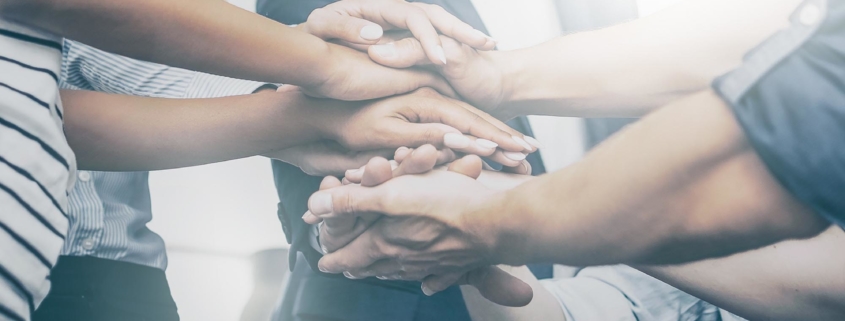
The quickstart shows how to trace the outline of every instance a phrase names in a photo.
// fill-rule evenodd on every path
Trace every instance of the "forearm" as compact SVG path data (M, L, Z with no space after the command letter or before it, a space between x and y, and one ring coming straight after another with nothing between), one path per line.
M506 88L505 108L514 110L514 114L535 114L589 117L639 117L659 106L687 94L705 89L713 79L739 65L743 55L779 29L787 26L789 15L801 1L797 0L755 0L741 1L719 0L686 0L668 9L648 17L604 29L564 36L535 47L509 52L491 53L505 72Z
M85 169L115 171L154 170L205 164L256 155L320 139L324 132L313 120L319 119L317 113L323 110L320 105L331 101L308 98L296 91L281 93L274 92L212 99L169 99L136 97L84 91L62 91L62 97L65 108L65 131L69 142L76 154L79 167Z
M485 219L505 228L497 241L504 251L516 255L517 261L504 263L553 262L577 266L632 262L658 263L678 262L728 254L769 244L785 238L812 236L828 224L792 198L772 177L746 141L731 112L718 97L708 92L690 97L663 108L625 130L598 147L580 162L564 170L538 178L507 192L494 205L502 209L490 209L498 219Z
M845 277L841 273L845 268L845 257L841 250L845 240L845 234L839 227L832 227L813 239L783 242L757 250L738 254L728 257L675 266L640 266L640 270L694 295L749 319L782 320L845 320Z
M148 1L108 1L86 0L60 1L47 0L25 1L5 0L3 4L3 15L106 50L139 59L244 79L301 85L311 85L325 81L328 76L319 72L329 59L330 49L325 42L315 37L241 9L222 1L191 0L183 1L154 0Z

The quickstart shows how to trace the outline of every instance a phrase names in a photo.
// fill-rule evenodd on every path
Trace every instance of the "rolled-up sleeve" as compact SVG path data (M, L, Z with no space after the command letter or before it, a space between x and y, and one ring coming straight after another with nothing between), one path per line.
M541 280L541 284L558 300L568 321L606 320L611 321L656 321L661 320L711 321L744 320L727 312L630 267L620 265L584 268L573 277L548 280Z
M134 59L110 53L70 40L64 40L61 86L66 89L78 89L137 96L167 98L214 98L238 95L251 94L260 88L270 85L265 83L219 76Z
M748 140L773 175L790 193L833 223L845 227L845 1L809 0L800 5L791 18L791 26L775 35L747 54L741 67L717 79L712 87L731 107Z

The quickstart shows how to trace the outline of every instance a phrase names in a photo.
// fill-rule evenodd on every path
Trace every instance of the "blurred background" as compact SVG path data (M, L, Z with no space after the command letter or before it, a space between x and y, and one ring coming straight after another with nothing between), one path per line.
M287 265L285 258L287 245L276 215L277 198L269 162L266 158L254 157L235 161L183 169L154 172L150 174L154 219L149 227L164 238L168 248L169 264L167 274L182 320L194 321L266 320L267 306L272 306L278 299ZM680 0L472 0L491 33L499 42L499 49L508 50L530 46L563 34L601 27L653 13ZM535 129L535 133L548 148L541 151L548 171L557 170L579 159L589 144L589 133L581 119L530 116L530 121ZM255 0L229 0L233 4L254 12ZM554 134L542 132L544 128L557 128Z

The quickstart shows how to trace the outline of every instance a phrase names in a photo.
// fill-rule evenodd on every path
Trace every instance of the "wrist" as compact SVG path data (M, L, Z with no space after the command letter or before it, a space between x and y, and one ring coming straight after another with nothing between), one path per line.
M522 212L515 203L513 190L494 192L475 209L470 215L471 226L477 230L480 237L490 252L490 264L524 265L528 261L525 244L530 234L523 227L515 218L522 215L511 215Z
M519 51L494 51L489 53L491 60L501 74L501 82L502 94L501 101L497 109L502 113L512 117L520 116L526 114L519 109L520 93L524 92L522 88L526 85L524 81L526 68L524 58L519 56Z

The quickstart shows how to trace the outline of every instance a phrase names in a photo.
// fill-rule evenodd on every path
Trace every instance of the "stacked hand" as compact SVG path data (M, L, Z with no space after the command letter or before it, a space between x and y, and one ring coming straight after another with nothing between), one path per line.
M307 21L295 27L318 37L341 45L328 44L332 58L318 70L310 70L324 76L319 83L302 86L309 95L346 100L365 100L409 92L422 87L431 87L445 95L456 97L455 93L447 82L437 73L424 68L409 68L412 64L398 66L391 64L380 65L372 62L366 55L349 48L365 51L368 46L388 41L383 36L386 30L404 31L416 40L412 59L419 64L425 63L440 66L447 65L447 53L453 50L444 50L444 46L454 47L458 42L474 50L492 50L496 42L481 32L464 23L438 6L394 0L346 0L333 3L312 12ZM440 33L447 37L441 38Z
M320 268L326 272L343 273L350 278L376 277L388 280L424 280L423 291L430 295L456 283L473 285L486 297L496 303L513 306L521 306L530 302L532 296L531 287L497 268L486 264L483 255L479 256L477 250L485 241L460 233L455 222L419 216L382 216L374 212L360 211L354 209L334 210L343 205L321 197L329 195L317 193L309 201L310 212L302 218L312 224L322 221L320 240L325 252L330 253L320 263ZM363 169L350 172L345 178L343 183L334 177L326 177L321 185L321 190L333 192L344 183L348 186L372 187L415 175L437 179L453 179L447 185L452 187L440 192L448 193L464 187L465 183L474 181L482 173L482 162L477 156L471 155L456 160L448 166L448 171L432 171L439 155L434 146L426 145L416 149L401 148L396 151L394 163L382 158L373 158ZM461 268L442 270L432 274L427 268L434 264ZM401 191L417 195L413 198L422 200L429 196L425 191ZM432 246L439 248L439 253L423 253ZM394 256L402 256L410 259L393 260Z

